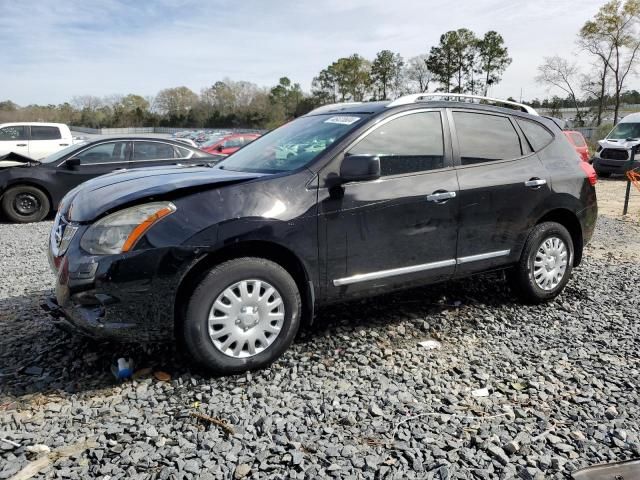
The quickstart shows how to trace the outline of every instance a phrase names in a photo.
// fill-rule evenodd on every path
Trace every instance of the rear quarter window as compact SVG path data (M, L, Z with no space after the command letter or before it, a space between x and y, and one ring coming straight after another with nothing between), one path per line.
M516 118L517 123L521 128L534 151L538 151L550 144L553 139L553 134L544 127L536 122L519 118Z

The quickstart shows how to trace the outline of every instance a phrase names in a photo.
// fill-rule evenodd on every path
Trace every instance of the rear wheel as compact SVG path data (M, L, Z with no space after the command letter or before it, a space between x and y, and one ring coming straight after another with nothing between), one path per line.
M46 194L38 188L28 185L20 185L8 189L2 197L1 205L3 213L13 222L22 223L27 223L41 221L50 213L50 202Z
M216 373L231 374L265 367L278 358L291 344L299 328L302 308L300 295L295 281L286 270L274 262L262 258L247 257L227 261L217 266L205 275L188 302L183 327L184 340L188 351L199 363Z
M596 173L598 177L603 178L608 178L612 175L611 174L610 172L604 172L597 170L596 169Z
M555 222L545 222L534 226L526 242L519 262L512 274L512 285L521 298L529 303L539 303L553 299L563 290L570 278L572 270L574 254L574 248L571 236L565 227Z

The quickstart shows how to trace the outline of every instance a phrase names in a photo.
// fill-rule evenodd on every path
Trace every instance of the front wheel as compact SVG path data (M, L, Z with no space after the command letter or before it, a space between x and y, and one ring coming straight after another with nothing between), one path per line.
M521 298L528 303L539 303L553 299L560 294L569 280L572 272L574 253L574 248L571 236L565 227L555 222L545 222L535 226L530 233L525 245L519 262L512 273L512 285Z
M193 293L187 305L183 328L184 339L188 351L198 362L215 373L230 374L266 367L274 361L290 346L299 328L302 309L300 294L295 281L285 269L270 260L252 257L246 257L227 261L213 268L201 281Z
M18 223L27 223L41 221L50 213L50 202L46 194L38 188L28 185L20 185L8 189L2 197L1 205L3 212L9 220Z

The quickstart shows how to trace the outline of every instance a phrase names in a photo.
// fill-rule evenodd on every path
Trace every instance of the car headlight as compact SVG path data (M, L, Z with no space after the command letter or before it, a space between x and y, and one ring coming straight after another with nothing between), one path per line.
M83 235L80 243L82 248L89 253L101 255L123 253L131 250L148 229L160 220L176 210L176 206L170 202L153 202L124 209L104 217L92 225Z

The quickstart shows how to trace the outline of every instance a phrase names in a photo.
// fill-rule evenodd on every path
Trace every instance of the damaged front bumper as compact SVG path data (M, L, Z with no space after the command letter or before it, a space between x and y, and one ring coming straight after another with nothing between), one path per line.
M169 340L174 336L174 316L177 290L183 278L198 259L197 249L173 247L140 250L117 255L97 256L87 254L77 246L80 235L73 239L64 254L57 257L50 251L52 265L57 276L55 295L41 306L52 318L53 322L64 330L82 334L93 338L140 342L151 342Z

